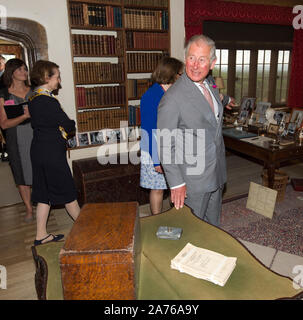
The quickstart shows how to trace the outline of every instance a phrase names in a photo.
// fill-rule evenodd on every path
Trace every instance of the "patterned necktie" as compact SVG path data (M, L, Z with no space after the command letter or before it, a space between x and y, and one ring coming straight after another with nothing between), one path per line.
M203 83L199 85L203 88L202 89L204 96L208 102L213 112L215 112L214 110L214 106L213 101L211 95L209 91Z

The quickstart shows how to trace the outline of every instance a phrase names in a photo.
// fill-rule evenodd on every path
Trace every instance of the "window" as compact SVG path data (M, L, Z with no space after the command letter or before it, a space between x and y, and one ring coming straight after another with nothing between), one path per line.
M290 50L244 50L222 49L216 49L217 62L212 72L213 77L223 77L225 87L219 92L233 96L239 105L243 96L257 97L257 101L270 102L274 105L284 105L287 101L290 64Z
M275 24L262 24L230 22L210 20L203 21L203 34L205 34L215 41L217 50L216 53L218 57L216 66L213 71L213 76L220 76L224 79L225 89L220 91L235 98L237 103L241 103L242 97L247 96L256 97L258 101L270 102L273 106L286 104L288 91L290 74L291 54L294 30L292 26L279 25Z
M286 50L279 50L278 53L277 73L276 90L276 95L275 100L284 103L287 101L287 97L288 79L289 75L288 74L290 58L290 51Z
M268 102L269 98L269 80L270 70L271 54L271 50L258 50L258 54L257 73L257 83L256 90L257 88L256 96L259 100L260 101Z
M250 51L248 50L236 50L236 73L235 94L234 99L235 97L236 101L240 101L243 96L248 96L249 80L250 58Z
M224 87L225 88L220 89L220 92L224 94L227 94L227 89L228 69L228 50L219 50L217 49L216 51L217 61L212 73L213 76L216 77L220 77L223 79Z

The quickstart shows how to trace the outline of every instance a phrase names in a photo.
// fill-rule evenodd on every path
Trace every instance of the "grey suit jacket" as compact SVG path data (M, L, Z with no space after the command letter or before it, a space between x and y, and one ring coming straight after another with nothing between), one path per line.
M183 74L167 91L161 100L158 109L158 146L160 158L169 186L173 187L185 182L187 186L187 193L194 195L214 191L223 185L226 181L226 171L225 148L222 133L223 109L219 96L219 92L210 85L211 90L218 103L219 121L217 121L207 101L204 96L184 72ZM173 137L169 140L171 132Z

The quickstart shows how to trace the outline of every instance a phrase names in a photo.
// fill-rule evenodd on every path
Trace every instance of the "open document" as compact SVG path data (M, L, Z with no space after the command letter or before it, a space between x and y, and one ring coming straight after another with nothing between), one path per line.
M233 257L227 257L221 254L205 249L197 247L187 242L187 245L180 251L176 257L171 260L171 268L188 274L197 278L207 280L221 286L224 286L235 267L237 258Z

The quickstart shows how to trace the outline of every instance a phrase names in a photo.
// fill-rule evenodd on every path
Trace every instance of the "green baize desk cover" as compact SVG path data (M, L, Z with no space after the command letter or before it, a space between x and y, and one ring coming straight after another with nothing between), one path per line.
M177 299L186 300L215 300L219 299L238 300L243 299L247 300L289 298L301 294L302 289L294 289L291 279L277 274L266 267L250 253L239 241L223 230L207 223L193 215L188 207L185 206L181 209L177 210L173 208L161 214L140 219L142 248L138 291L137 295L138 299L147 300L173 300ZM229 257L237 257L236 266L223 288L209 281L198 279L185 273L170 268L171 261L184 247L189 242L196 246L217 252ZM156 235L159 226L166 226L183 228L183 232L180 240L158 239Z

